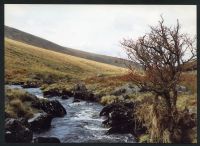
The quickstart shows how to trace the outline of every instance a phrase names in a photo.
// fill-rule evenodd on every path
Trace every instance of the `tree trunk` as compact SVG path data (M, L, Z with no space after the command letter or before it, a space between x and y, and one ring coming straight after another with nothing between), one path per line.
M173 115L177 113L176 103L177 101L177 93L176 89L173 89L172 94L173 94L172 97L172 109Z
M170 92L166 92L164 95L165 101L166 101L168 116L168 130L171 132L173 129L174 125L173 110L174 107L171 103L171 97L169 93Z

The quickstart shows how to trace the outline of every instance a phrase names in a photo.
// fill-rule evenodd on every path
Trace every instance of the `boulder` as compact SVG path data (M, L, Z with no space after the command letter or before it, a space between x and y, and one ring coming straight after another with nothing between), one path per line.
M62 95L61 97L63 100L68 99L69 99L69 96L67 95Z
M192 143L194 139L194 133L196 133L197 129L197 114L195 113L191 113L186 107L183 111L179 111L178 117L176 122L177 122L175 127L171 133L170 138L173 143Z
M5 140L6 142L15 143L28 143L32 141L33 136L33 132L28 128L29 126L27 120L23 119L19 119L7 118L5 121Z
M62 105L58 100L52 100L42 99L37 102L32 103L33 108L34 107L42 110L48 114L52 115L54 117L62 117L67 113L65 109Z
M98 76L96 77L103 77L104 75L100 73L96 75Z
M57 96L61 96L62 95L61 91L57 88L49 90L46 91L43 91L43 95L47 98Z
M147 128L143 127L139 127L138 125L140 124L134 116L134 108L135 104L132 102L126 102L128 103L122 102L118 102L120 103L113 103L104 107L100 113L100 116L102 116L106 117L106 120L105 120L101 123L111 128L107 131L108 134L119 133L129 133L137 135L139 133L145 132Z
M24 82L12 82L14 83L10 83L13 85L24 85Z
M136 86L131 85L131 84L128 83L120 87L118 87L110 94L113 95L118 96L122 95L123 96L127 96L127 95L135 93L140 92L140 88Z
M60 143L60 140L58 138L54 137L36 137L38 138L34 138L33 142L36 143Z
M55 88L45 91L43 91L44 96L47 98L57 96L61 96L62 97L63 96L68 97L66 96L70 97L74 95L73 94L72 91L68 90L61 89L57 88Z
M74 98L73 103L77 102L81 102L80 101L79 99L75 99Z
M40 87L39 83L37 82L33 82L27 81L29 82L25 82L22 86L24 88L36 88Z
M49 129L51 126L51 122L53 117L49 114L45 113L36 113L34 117L28 120L28 121L30 125L30 129L35 132L39 132L43 130Z
M187 92L188 90L185 86L179 85L177 85L176 88L177 92L182 93L183 92Z
M5 111L4 117L7 118L11 118L10 114L9 113Z
M77 84L74 88L73 93L74 98L79 99L90 101L97 101L101 99L96 95L91 92L93 91L89 91L86 87L85 84L81 83Z

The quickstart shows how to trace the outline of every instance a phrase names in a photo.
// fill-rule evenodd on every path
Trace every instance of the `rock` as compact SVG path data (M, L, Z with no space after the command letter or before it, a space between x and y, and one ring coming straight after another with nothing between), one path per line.
M177 85L176 88L177 92L181 93L182 92L187 92L188 90L185 86L179 85Z
M12 85L24 85L24 82L13 82Z
M60 93L65 96L72 97L73 95L72 91L70 90L64 90Z
M190 113L188 109L186 108L181 112L179 113L180 117L179 116L178 124L181 128L182 129L190 129L196 126L197 126L197 114L195 113Z
M36 108L40 109L49 114L53 116L54 117L62 117L67 113L65 109L62 105L58 100L49 100L44 99L40 100L37 102L32 103L32 106Z
M74 90L75 91L87 91L87 89L84 83L79 83L75 85Z
M27 127L26 127L28 122L24 119L19 119L21 120L11 118L7 118L5 121L5 140L6 142L17 143L26 143L24 142L28 143L32 141L33 136L33 132Z
M10 114L5 111L5 115L4 113L5 118L11 118Z
M69 99L69 96L67 95L62 95L61 98L65 100L65 99Z
M74 88L73 92L74 94L73 93L74 98L85 100L90 101L96 101L100 100L98 96L92 93L92 91L90 91L86 88L85 84L81 83L77 84Z
M24 88L38 88L40 86L38 82L29 82L29 81L25 83L21 86Z
M173 130L170 134L170 140L174 143L192 143L194 139L194 133L196 133L197 129L197 114L195 113L190 113L188 109L186 107L184 110L179 112L176 125Z
M30 125L30 129L35 132L39 132L43 130L49 129L51 126L51 122L53 117L49 114L43 113L37 113L34 117L28 120L28 121Z
M36 143L60 143L60 140L58 138L54 137L36 137L38 138L34 138L33 142Z
M119 103L113 103L109 105L105 107L104 107L100 113L100 116L105 116L108 118L103 122L105 125L109 125L111 127L108 131L109 134L116 133L132 133L133 129L132 129L134 121L133 114L133 110L125 107L123 104ZM125 123L127 124L124 124Z
M98 75L97 73L97 77L103 77L104 75L99 73Z
M43 90L43 95L47 98L55 96L61 96L62 94L60 90L57 88L55 88L50 90L44 91Z
M44 96L47 98L57 96L61 96L62 97L63 96L68 97L66 96L70 97L74 95L73 94L72 91L68 90L61 89L57 88L55 88L45 91L43 91Z
M75 99L74 98L73 103L77 102L81 102L80 101L79 99Z
M24 124L22 125L30 129L31 125L29 123L27 119L23 118L18 118L17 120L22 123Z
M132 86L131 84L126 84L120 87L117 87L111 94L111 95L120 96L121 95L126 96L130 94L139 92L140 90L141 89L136 86Z
M100 113L100 116L103 116L107 118L106 120L101 123L103 124L110 127L110 128L107 132L108 134L119 133L131 133L136 135L142 132L145 132L147 128L138 126L140 124L136 118L135 120L134 113L134 108L135 104L132 102L127 103L121 102L117 103L113 103L104 107Z

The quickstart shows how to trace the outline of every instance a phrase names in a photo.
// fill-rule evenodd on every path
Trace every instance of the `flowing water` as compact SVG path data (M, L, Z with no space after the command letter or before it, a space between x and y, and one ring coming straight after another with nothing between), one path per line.
M67 112L67 114L63 117L59 118L55 118L52 120L51 127L49 130L41 132L42 133L34 133L34 137L42 136L47 137L55 137L59 138L62 143L85 143L83 142L90 143L135 143L135 141L132 135L130 134L115 134L107 135L106 133L108 129L109 128L105 128L102 124L103 119L99 116L100 111L102 110L103 106L97 103L93 102L88 102L84 101L78 102L73 103L73 97L66 100L64 100L59 97L53 97L48 99L57 99L63 105ZM39 98L43 98L43 96L42 91L38 88L27 88L23 90L25 90L30 93L35 95ZM22 90L22 87L18 85L9 85L10 88L21 88Z

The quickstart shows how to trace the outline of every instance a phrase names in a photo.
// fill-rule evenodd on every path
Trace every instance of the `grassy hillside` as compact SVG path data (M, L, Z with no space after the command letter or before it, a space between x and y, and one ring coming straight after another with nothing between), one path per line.
M127 97L120 96L111 94L116 88L126 84L131 81L127 77L127 69L118 67L85 59L37 47L33 46L6 38L5 39L5 79L6 83L15 83L31 81L32 82L38 82L41 84L43 91L57 90L61 91L65 89L67 90L72 87L78 82L82 81L86 83L87 88L91 90L97 94L102 95L100 102L103 104L108 104L116 101L127 100L136 101L153 101L154 97L152 93L147 92L141 93L133 93ZM189 89L189 92L179 93L177 99L177 107L180 112L186 107L192 112L197 113L197 71L190 71L182 74L181 77L181 84ZM30 117L37 110L29 108L28 104L16 98L10 102L6 103L6 112L11 114L15 117L18 117L23 112L23 116ZM147 105L144 103L141 109L147 109L147 111L138 109L142 113L141 120L147 119L149 113L149 109L145 107L151 107L151 104ZM197 127L192 129L191 135L193 144L197 142L197 135L196 131ZM149 134L145 133L139 137L139 142L144 142L149 140ZM24 94L20 93L5 91L8 95L8 93L22 96ZM153 121L150 117L147 121Z
M89 77L100 75L110 76L124 73L125 69L118 67L110 65L89 60L68 55L36 47L19 42L11 40L6 38L5 41L5 82L16 82L41 79L48 80L52 79L66 81L83 80Z
M51 50L62 53L68 54L70 55L79 57L100 62L117 66L121 67L125 67L124 60L123 60L119 58L103 55L102 55L91 53L86 52L74 49L64 47L49 41L36 36L30 34L7 26L4 27L5 33L5 37L21 42L35 46L46 49ZM126 61L126 65L128 62L129 61Z

